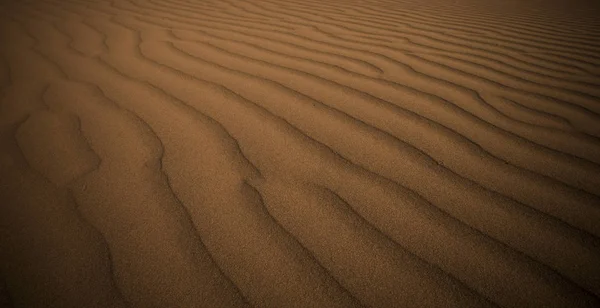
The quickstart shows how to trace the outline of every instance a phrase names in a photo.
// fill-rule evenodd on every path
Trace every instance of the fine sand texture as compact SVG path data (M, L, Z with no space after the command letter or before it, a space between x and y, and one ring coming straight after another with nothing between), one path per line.
M589 0L0 0L0 307L277 307L600 307L600 4Z

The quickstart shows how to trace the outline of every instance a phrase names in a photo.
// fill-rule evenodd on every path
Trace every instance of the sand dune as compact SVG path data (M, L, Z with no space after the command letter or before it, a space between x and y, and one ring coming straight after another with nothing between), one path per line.
M0 3L0 201L0 306L13 307L580 307L600 307L600 69L600 7L592 1L529 1L241 0L202 1L182 0L5 0Z

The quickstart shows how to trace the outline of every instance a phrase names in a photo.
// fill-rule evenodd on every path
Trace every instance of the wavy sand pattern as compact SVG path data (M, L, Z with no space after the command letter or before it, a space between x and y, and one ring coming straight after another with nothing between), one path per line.
M5 0L1 2L0 104L0 306L5 307L518 307L600 307L600 19L600 8L580 1L370 0L197 0Z

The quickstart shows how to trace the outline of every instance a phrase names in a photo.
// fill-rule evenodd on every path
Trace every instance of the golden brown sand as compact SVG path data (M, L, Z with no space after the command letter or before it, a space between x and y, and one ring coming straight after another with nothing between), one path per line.
M482 307L600 307L600 10L597 1L359 0L0 0L0 306L15 307Z

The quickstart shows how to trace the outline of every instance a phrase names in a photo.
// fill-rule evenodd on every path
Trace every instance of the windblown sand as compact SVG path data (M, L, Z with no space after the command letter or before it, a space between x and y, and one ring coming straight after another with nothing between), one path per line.
M196 0L0 0L0 306L13 307L476 307L600 307L600 10L596 1L438 0Z

